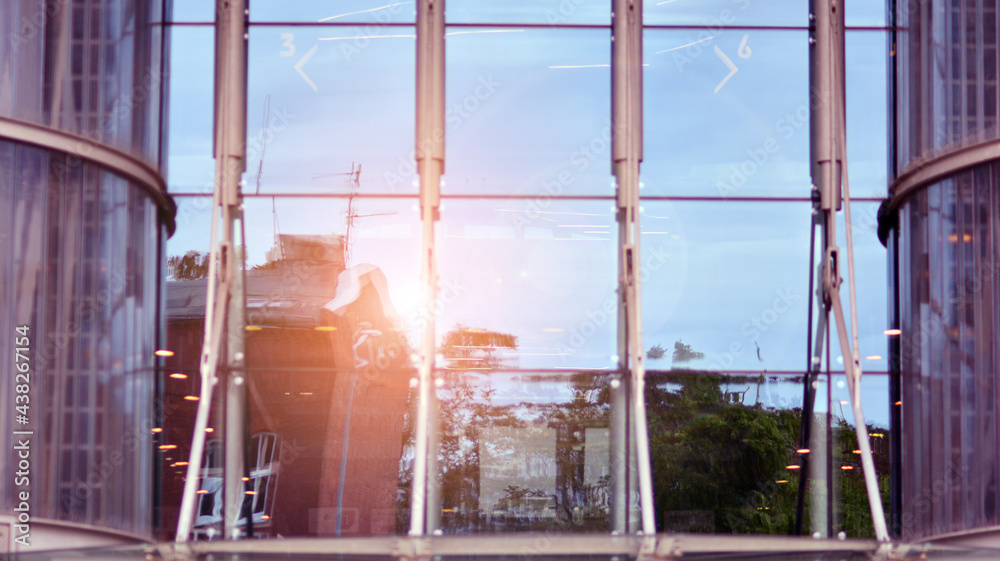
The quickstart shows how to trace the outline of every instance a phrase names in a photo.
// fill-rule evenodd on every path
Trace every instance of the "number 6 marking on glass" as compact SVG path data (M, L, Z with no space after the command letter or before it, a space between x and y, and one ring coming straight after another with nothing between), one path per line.
M747 44L748 39L748 35L745 34L742 39L738 49L737 53L740 58L746 59L750 57L752 53L751 49Z

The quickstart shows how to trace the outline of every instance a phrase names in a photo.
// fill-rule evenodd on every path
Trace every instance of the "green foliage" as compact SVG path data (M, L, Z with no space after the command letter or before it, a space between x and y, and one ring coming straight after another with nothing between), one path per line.
M793 523L796 496L794 485L776 483L787 478L786 465L796 446L799 430L799 415L795 411L766 409L734 402L721 385L728 379L716 374L705 373L692 375L665 375L648 385L646 394L649 414L651 455L653 461L655 500L658 514L680 511L712 511L715 533L786 533Z
M649 349L647 352L647 358L655 360L656 359L660 359L664 357L666 353L666 349L661 346L662 345L657 344Z
M681 341L676 341L672 357L673 363L681 363L704 358L704 353L694 351L690 345L685 344Z
M167 278L170 280L194 280L207 278L209 265L209 254L202 254L195 250L190 250L183 256L172 256L167 258Z

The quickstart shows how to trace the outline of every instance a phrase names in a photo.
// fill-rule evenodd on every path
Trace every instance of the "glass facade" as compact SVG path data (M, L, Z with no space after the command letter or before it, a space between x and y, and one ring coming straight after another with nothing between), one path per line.
M22 0L0 4L0 68L0 124L5 132L0 140L0 292L3 298L0 357L8 367L3 394L0 446L5 449L0 490L0 523L4 530L3 548L56 547L151 539L157 524L152 506L157 468L153 459L162 404L155 401L161 332L163 247L173 223L172 207L160 184L141 182L140 177L156 178L161 165L165 79L162 2L78 0L54 1Z
M6 39L0 47L0 59L9 70L0 75L0 116L50 127L80 136L90 142L110 146L127 153L154 167L159 167L162 142L160 123L165 107L163 14L163 0L109 2L101 0L17 0L3 3L0 13L0 31Z
M997 164L992 163L958 173L911 196L900 210L900 269L918 274L900 275L901 332L899 353L902 377L903 453L903 505L902 528L904 537L919 537L997 525L998 515L998 463L996 349L997 293L996 268Z
M615 396L623 393L632 372L621 366L618 279L620 243L611 160L611 2L448 2L445 17L445 167L435 243L439 278L437 300L424 303L420 293L420 190L414 153L417 10L409 3L260 2L249 9L246 209L248 434L276 439L266 501L245 498L241 530L257 536L365 536L407 533L412 505L420 340L432 317L436 323L429 501L437 508L430 527L446 534L546 531L608 533L612 527L614 470L638 463L633 449L617 447ZM809 172L808 8L802 1L771 6L725 1L696 6L646 2L643 35L644 156L641 197L642 323L656 518L658 531L767 534L790 534L796 521L809 299L811 192ZM164 398L180 412L165 419L164 433L172 447L162 465L161 537L173 538L196 404L212 192L209 70L201 53L212 45L212 15L188 2L175 4L169 188L178 200L178 232L168 243L168 372ZM859 320L867 414L880 485L888 491L889 431L885 252L876 235L877 199L885 193L888 39L884 10L852 1L848 18L848 144L856 202L853 228L859 269ZM824 486L830 523L820 533L870 536L871 527L837 347L821 380L814 422L828 428L826 456L835 473ZM220 537L223 522L212 514L219 491L207 462L194 534L200 539ZM635 529L640 505L632 470L624 506ZM210 427L218 435L223 398L216 393ZM813 531L808 507L803 526Z
M240 240L246 321L226 341L244 350L245 366L219 371L200 464L192 459L196 412L202 403L201 368L213 233L216 131L214 91L215 11L230 4L187 0L17 0L0 6L0 238L7 341L31 337L33 378L11 378L3 422L0 444L16 450L18 430L33 430L31 516L155 539L174 540L186 478L197 477L192 539L368 536L412 535L414 506L427 505L419 534L635 533L652 513L656 532L872 537L871 517L840 345L828 336L819 366L808 355L817 319L815 198L810 147L814 21L807 1L644 1L635 51L616 59L612 0L448 1L442 32L444 74L432 99L443 103L444 169L431 240L422 239L430 182L418 173L418 84L432 72L417 62L429 33L416 15L428 2L254 0L246 14L246 151ZM997 526L998 474L993 326L997 160L997 12L994 0L846 1L846 146L854 223L837 222L840 248L853 236L863 404L879 494L898 538L910 540ZM621 194L629 183L614 160L620 65L642 74L627 131L642 129L636 240L629 239ZM227 410L246 409L242 500L226 505ZM18 517L18 485L0 490L0 526ZM420 275L428 258L436 264L436 292L428 299ZM246 403L227 402L224 387L245 379ZM643 504L644 451L648 443L652 504ZM24 354L8 345L0 354L16 366ZM14 481L14 455L2 474Z
M964 2L948 0L936 0L929 2L898 2L895 11L897 23L895 69L898 92L895 98L897 126L896 136L897 168L901 171L911 162L947 149L997 137L997 105L1000 94L997 87L997 4L991 0Z
M888 223L898 219L897 235L889 239L894 256L894 289L898 291L894 324L900 333L892 351L898 358L898 388L892 398L901 432L901 455L899 464L900 534L904 540L996 527L998 518L997 455L997 369L995 365L996 278L993 271L997 256L995 241L997 165L990 155L955 160L964 151L994 144L997 138L997 6L992 0L969 2L946 1L897 3L894 76L895 98L895 183L891 205L899 219L887 214ZM933 170L924 180L913 179L914 172Z

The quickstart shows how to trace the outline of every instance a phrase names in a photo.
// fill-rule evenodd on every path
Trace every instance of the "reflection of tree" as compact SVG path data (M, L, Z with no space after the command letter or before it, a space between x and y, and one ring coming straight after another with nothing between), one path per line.
M660 530L766 534L790 532L794 522L799 472L790 471L785 466L797 462L798 437L801 420L801 409L778 409L742 403L737 392L727 390L726 385L758 384L759 378L703 372L648 372L646 394L656 509ZM833 464L839 479L839 522L836 526L852 537L872 537L872 525L858 455L853 453L856 445L854 428L841 418L833 431L836 444ZM874 450L884 502L888 500L888 440L885 429L870 427ZM700 515L708 516L709 527L683 527ZM842 464L853 468L842 471Z
M647 358L652 360L664 358L667 349L658 344L649 349L647 352Z
M531 510L528 499L531 498L544 498L548 495L540 489L531 489L515 485L508 485L505 490L505 494L497 501L496 508L514 514L519 514Z
M447 383L437 390L441 436L438 471L441 483L442 526L446 532L515 530L608 531L611 449L596 440L610 425L611 382L616 373L577 373L555 380L549 376L511 376L498 383L497 375L455 371L447 374ZM646 398L657 520L661 531L706 531L719 533L786 534L793 528L799 473L785 467L797 462L802 409L769 407L760 397L760 385L778 378L677 370L647 373ZM870 517L852 426L842 420L833 429L834 468L839 481L836 531L844 530L852 537L872 536ZM543 452L556 475L544 484L498 472L516 465L524 465ZM887 493L888 443L885 429L870 427L880 485ZM411 475L404 464L399 505L402 525L408 512ZM527 444L538 436L549 443L545 451ZM491 498L483 497L484 483L495 476ZM757 384L757 399L747 399L746 390ZM412 447L412 422L408 420L406 441ZM552 387L557 387L559 398L545 399ZM842 464L855 468L841 471ZM802 379L788 378L793 385Z
M700 352L694 351L690 345L685 344L681 341L676 341L672 357L672 361L675 363L681 363L704 358L704 354Z
M497 352L500 349L517 349L517 338L513 335L477 328L471 328L458 324L445 335L441 346L441 350L449 364L446 368L459 370L488 369L494 369L507 366Z
M209 254L202 254L195 250L190 250L182 256L172 256L167 258L167 276L168 280L194 280L207 278L209 262Z
M551 378L531 376L511 378L510 384L488 385L469 383L457 375L438 391L441 438L438 458L441 487L441 503L446 531L580 529L581 525L607 531L608 476L597 473L595 481L585 481L585 454L597 454L591 462L606 467L610 459L607 447L600 448L586 440L587 428L606 428L609 422L608 399L609 375L574 374L557 382L561 390L570 387L571 397L552 401L536 400L543 385L551 382ZM520 480L527 469L529 478L539 469L554 471L554 475L542 475L555 485L554 493ZM400 514L409 509L409 482L412 474L404 464L401 474ZM481 497L482 484L490 478L497 482L510 481L501 497ZM406 438L409 445L413 444L412 423L408 423ZM486 458L494 463L487 467ZM543 450L536 446L545 442Z
M769 410L758 406L748 407L732 400L722 387L723 383L736 381L718 374L698 373L689 375L651 374L646 393L657 512L713 510L715 532L760 533L778 533L787 531L794 519L795 487L789 484L775 485L776 481L786 478L785 467L794 451L799 425L799 413L789 410Z

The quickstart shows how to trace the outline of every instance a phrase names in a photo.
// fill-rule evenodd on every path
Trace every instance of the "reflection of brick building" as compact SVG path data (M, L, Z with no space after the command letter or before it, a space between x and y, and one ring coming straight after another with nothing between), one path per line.
M292 536L315 535L364 535L396 533L395 508L403 433L403 420L409 393L409 345L397 324L381 270L369 264L345 269L342 239L335 236L281 236L265 264L247 272L247 342L249 432L256 437L251 442L249 485L257 492L244 506L244 512L253 511L254 534ZM183 462L189 449L196 402L184 397L198 395L198 363L203 333L205 279L168 282L168 345L176 353L168 363L168 373L185 374L164 380L165 442L178 445L177 449L160 451L164 477L162 506L165 527L174 527L183 484ZM211 463L206 463L196 527L201 534L219 518L211 515L220 497ZM221 438L221 396L217 390L210 425ZM220 462L213 453L205 462Z

